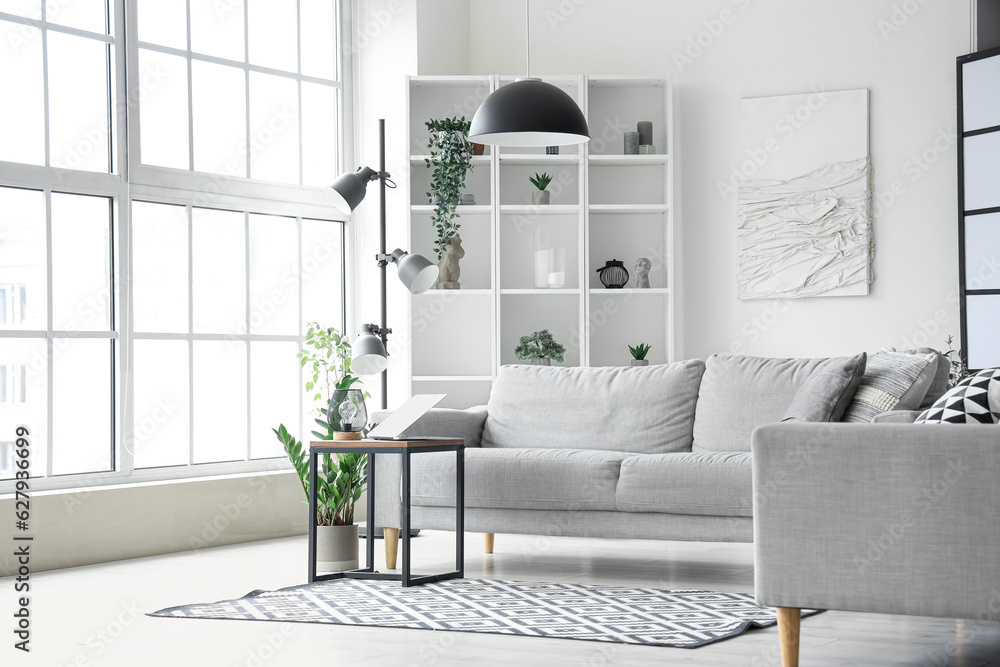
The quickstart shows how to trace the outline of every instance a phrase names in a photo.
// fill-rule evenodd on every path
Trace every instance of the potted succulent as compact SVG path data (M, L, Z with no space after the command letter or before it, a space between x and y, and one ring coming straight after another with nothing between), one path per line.
M431 170L430 192L426 193L434 209L430 218L436 232L435 249L439 262L447 252L453 237L457 237L460 226L456 220L459 216L456 210L460 202L465 186L467 173L472 169L473 146L467 138L470 123L464 116L429 120L425 124L429 132L430 157L425 159L426 166Z
M631 361L631 366L647 366L650 362L645 358L652 346L644 343L641 343L636 346L628 346L633 358Z
M321 440L333 440L343 433L363 430L367 427L363 399L368 395L353 386L362 381L350 372L351 348L349 341L335 329L314 322L309 324L305 340L305 348L298 352L301 365L312 370L312 378L305 383L307 391L314 391L313 400L318 404L315 421L320 430L313 430L312 435ZM339 571L356 569L359 563L358 526L354 524L354 508L367 487L367 457L363 453L320 456L317 484L317 567L323 571ZM309 450L281 424L274 432L297 473L307 501L309 497ZM349 427L340 413L346 403L352 407L346 410L352 421Z
M551 359L562 363L566 347L556 342L548 330L543 330L521 337L515 351L516 358L530 365L551 365Z
M536 189L532 191L532 204L539 205L548 205L550 202L550 192L546 189L552 180L552 176L544 172L540 174L536 172L533 177L529 177L529 181L534 185Z

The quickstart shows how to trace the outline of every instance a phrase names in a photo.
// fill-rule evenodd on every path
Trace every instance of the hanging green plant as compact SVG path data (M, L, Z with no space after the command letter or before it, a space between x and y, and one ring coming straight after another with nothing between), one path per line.
M441 119L433 119L425 123L430 133L429 140L430 157L425 159L427 167L432 169L430 186L431 190L427 194L434 206L431 221L436 231L435 250L439 261L447 250L450 241L458 232L460 225L456 220L459 216L456 209L464 191L467 173L472 169L473 148L467 137L470 125L464 116Z

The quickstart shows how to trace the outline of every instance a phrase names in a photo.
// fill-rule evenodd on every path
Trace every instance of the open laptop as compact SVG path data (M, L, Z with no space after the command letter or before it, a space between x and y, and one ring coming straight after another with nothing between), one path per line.
M446 394L417 394L408 400L377 426L368 433L368 439L377 440L435 440L450 439L442 436L416 436L402 437L401 434L440 401L445 398Z

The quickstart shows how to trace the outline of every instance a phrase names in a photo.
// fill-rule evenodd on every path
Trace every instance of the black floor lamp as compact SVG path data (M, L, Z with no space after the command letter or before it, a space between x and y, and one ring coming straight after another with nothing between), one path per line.
M386 284L386 268L389 263L396 264L398 277L412 294L421 294L434 286L438 276L438 267L419 254L410 254L398 248L391 253L386 252L386 189L396 187L385 167L385 119L379 119L379 170L375 171L369 167L361 167L356 172L342 175L329 187L327 192L335 207L346 215L350 215L364 199L369 183L376 180L380 181L380 247L376 258L380 271L381 325L363 324L352 347L352 371L360 375L381 374L381 408L387 409L387 377L388 359L387 346L388 336L391 332L387 325Z

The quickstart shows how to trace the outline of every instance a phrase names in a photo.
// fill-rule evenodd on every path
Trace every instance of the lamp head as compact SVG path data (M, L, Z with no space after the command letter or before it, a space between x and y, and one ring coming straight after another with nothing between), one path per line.
M471 122L469 140L478 143L491 145L520 147L565 145L584 143L590 140L588 124L579 106L566 92L537 78L520 78L513 83L503 86L488 96L476 112Z
M365 196L368 183L379 178L379 173L368 167L363 167L353 173L344 174L337 178L332 185L325 189L325 193L335 208L345 215L349 215L361 202Z
M380 336L373 333L380 329L374 325L365 323L361 329L352 347L351 370L359 375L376 375L386 370L388 366L388 356Z
M398 277L412 294L422 294L432 287L436 283L439 273L439 267L421 255L408 253L397 248L389 257L390 261L397 263Z

